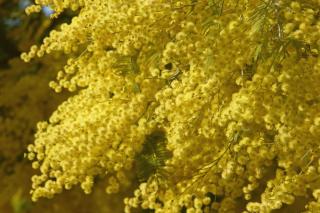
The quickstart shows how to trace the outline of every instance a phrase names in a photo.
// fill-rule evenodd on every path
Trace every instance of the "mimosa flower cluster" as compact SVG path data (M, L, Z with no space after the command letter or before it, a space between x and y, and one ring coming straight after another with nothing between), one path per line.
M68 0L61 1L37 0L35 5L26 9L28 13L37 12L40 6L49 6L55 10L54 18L67 9L79 11L69 24L62 24L59 29L51 31L40 46L32 46L29 52L21 54L21 58L27 62L36 57L61 52L66 54L67 62L50 86L57 92L68 90L76 93L57 108L48 121L38 122L35 142L28 147L28 158L33 161L32 167L40 170L40 174L32 177L32 197L35 202L41 197L52 197L79 184L85 193L91 193L96 177L108 180L104 190L109 194L116 193L123 187L134 183L133 175L143 168L136 165L145 163L149 170L132 196L124 199L126 213L133 208L152 209L156 212L222 212L268 212L293 206L307 212L320 212L320 158L319 142L320 136L320 9L320 2L316 0L278 0L172 0L139 0L125 1L103 0L80 1ZM158 150L147 152L148 143L154 143ZM165 137L165 142L160 143L154 133ZM305 202L302 206L296 200L305 197Z
M14 58L10 60L8 68L0 68L0 136L0 144L1 148L0 153L0 185L1 189L0 196L0 212L17 212L21 213L32 212L45 212L56 213L67 213L79 211L79 207L83 212L87 212L93 209L103 212L121 212L123 208L124 204L118 201L125 197L125 193L120 193L115 196L106 197L102 186L104 186L106 181L102 179L96 181L94 193L87 196L82 196L81 189L74 189L69 192L56 196L54 200L32 203L29 193L30 189L30 177L35 173L30 166L26 158L24 160L24 153L27 145L33 142L36 125L37 121L47 119L52 111L70 95L71 93L57 94L48 87L48 83L56 74L55 70L63 66L64 62L63 57L54 56L47 56L38 61L28 64L26 64L18 58Z

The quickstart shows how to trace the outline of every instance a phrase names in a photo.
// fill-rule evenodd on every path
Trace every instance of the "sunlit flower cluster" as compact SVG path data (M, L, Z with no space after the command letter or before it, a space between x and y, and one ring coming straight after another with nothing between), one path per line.
M105 189L107 194L117 193L121 188L134 183L133 174L139 173L137 156L141 155L148 143L157 143L155 132L165 137L165 144L157 146L163 151L146 154L145 160L151 170L130 197L124 200L126 213L133 208L153 209L157 212L179 212L184 210L188 213L210 212L214 209L220 212L269 212L297 205L302 211L315 212L320 209L319 191L320 187L319 141L320 135L320 38L319 1L259 0L184 0L116 1L108 0L74 1L70 0L58 1L38 0L36 5L27 8L27 12L37 12L39 5L47 5L55 10L54 18L66 9L78 10L78 15L73 18L70 24L62 24L58 30L52 30L40 46L32 46L30 51L21 55L22 59L28 62L33 58L56 52L64 52L68 57L66 65L58 72L56 80L49 84L57 93L66 90L76 93L57 108L48 121L38 122L35 142L28 147L28 158L33 161L32 167L40 170L41 174L33 176L32 196L35 201L42 197L52 197L79 184L85 193L91 193L96 177L107 179ZM306 197L303 206L296 201L296 197ZM171 155L161 155L167 151Z
M27 159L24 159L24 153L28 144L33 142L36 129L36 123L40 120L47 119L55 108L70 95L69 93L57 94L48 87L48 83L56 74L56 69L63 66L64 61L63 57L57 57L47 56L38 61L34 61L34 63L26 64L17 57L10 60L8 68L0 68L0 133L0 144L1 148L0 153L0 185L1 189L0 196L0 212L14 212L18 213L35 212L47 212L49 207L51 213L66 213L78 211L80 207L85 213L94 209L103 212L121 212L123 208L124 204L118 201L125 197L125 193L119 193L115 196L107 196L101 186L105 185L106 180L101 179L97 179L92 193L88 196L82 196L82 190L75 188L67 193L56 196L54 200L32 203L29 193L31 187L30 182L30 178L34 173Z

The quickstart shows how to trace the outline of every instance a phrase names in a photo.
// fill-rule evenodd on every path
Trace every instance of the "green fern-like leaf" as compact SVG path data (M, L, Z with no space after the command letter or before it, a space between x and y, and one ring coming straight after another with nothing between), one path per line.
M137 62L137 55L133 56L119 56L119 57L117 61L112 67L113 68L117 71L116 72L122 75L132 74L136 74L140 72L139 66Z
M165 161L171 157L171 153L167 150L166 146L166 142L165 133L162 131L156 131L146 137L143 149L141 153L136 156L137 170L137 175L140 182L146 182L149 178L158 177L162 177L166 176L164 168L165 164Z

